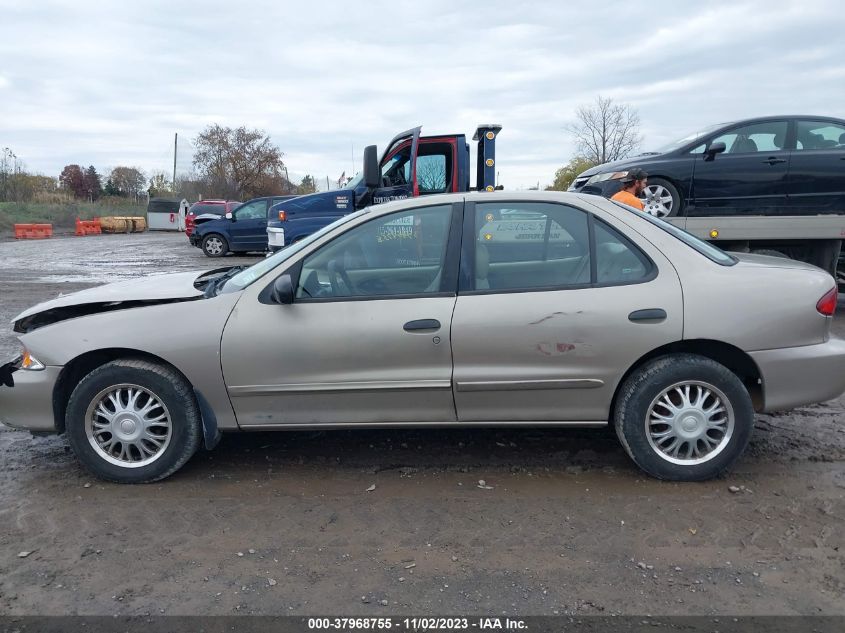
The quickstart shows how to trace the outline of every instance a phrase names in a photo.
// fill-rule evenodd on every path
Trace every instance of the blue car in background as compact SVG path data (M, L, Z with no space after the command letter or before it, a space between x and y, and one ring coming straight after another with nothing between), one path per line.
M305 195L275 204L270 210L266 230L267 235L265 242L272 253L285 246L294 243L313 233L343 216L355 210L355 200L363 197L367 192L362 176L358 175L349 182L344 189Z
M251 199L237 207L220 219L208 221L198 225L190 237L191 244L202 249L207 257L221 257L230 252L237 254L256 251L263 252L267 250L268 241L267 226L270 209L279 203L297 197L292 195L279 195Z

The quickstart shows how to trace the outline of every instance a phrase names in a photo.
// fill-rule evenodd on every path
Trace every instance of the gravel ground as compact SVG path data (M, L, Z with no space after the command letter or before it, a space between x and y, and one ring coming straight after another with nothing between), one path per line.
M845 614L845 528L845 400L841 399L779 415L759 416L749 452L725 479L697 484L674 484L647 479L632 466L611 432L604 430L457 430L258 433L226 436L213 452L201 452L169 481L145 486L110 485L91 478L76 463L63 437L37 438L0 426L0 614L140 615L145 614L455 614ZM22 309L60 293L133 276L217 267L178 234L139 234L0 243L0 359L15 353L18 346L7 322ZM845 337L845 319L838 317L834 330ZM254 258L226 258L226 263L255 262ZM482 478L491 489L477 487Z

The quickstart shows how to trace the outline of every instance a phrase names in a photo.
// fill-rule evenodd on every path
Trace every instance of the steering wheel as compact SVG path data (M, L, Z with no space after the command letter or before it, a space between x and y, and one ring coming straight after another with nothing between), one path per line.
M348 296L355 294L355 289L348 274L336 259L332 259L328 264L329 279L333 296ZM341 281L346 287L346 294L341 287Z

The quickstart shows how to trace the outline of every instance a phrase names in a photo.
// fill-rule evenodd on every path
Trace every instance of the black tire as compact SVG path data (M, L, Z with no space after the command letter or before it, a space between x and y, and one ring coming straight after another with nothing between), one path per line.
M109 481L120 483L147 483L164 479L182 467L199 448L202 437L202 425L198 406L192 389L182 376L172 369L149 361L128 359L112 361L96 369L83 378L73 391L66 410L66 431L71 447L82 464L96 476ZM95 449L86 432L86 414L99 394L110 388L120 385L135 385L147 390L166 406L171 425L170 438L157 458L150 463L133 467L123 466L110 462L99 449Z
M657 358L645 364L630 375L621 386L615 403L614 420L617 435L628 454L643 471L659 479L678 481L700 481L715 477L731 466L747 447L753 427L754 413L750 396L740 379L726 367L708 358L691 354L677 354ZM702 384L706 388L715 388L723 395L733 412L734 425L731 436L713 448L713 456L699 463L680 464L671 462L672 456L666 456L653 445L646 428L650 408L655 400L674 385L688 381ZM680 444L687 450L688 442Z
M216 233L210 233L203 237L201 248L206 256L214 258L225 256L229 250L229 246L225 237Z
M664 214L660 213L660 217L673 217L679 215L683 207L684 202L676 186L671 182L663 178L656 177L652 178L648 178L648 183L647 188L652 187L662 187L671 195L672 199L671 208L668 213ZM647 202L645 212L653 213L649 209ZM643 197L645 198L645 193Z

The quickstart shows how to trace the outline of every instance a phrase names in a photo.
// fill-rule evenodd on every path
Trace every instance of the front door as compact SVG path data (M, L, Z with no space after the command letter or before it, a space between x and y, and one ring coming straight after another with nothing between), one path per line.
M268 199L260 199L245 203L233 211L233 220L230 227L230 234L232 238L230 245L230 250L237 251L246 251L265 250L267 242L266 230L267 226L267 217Z
M692 194L692 206L687 215L698 216L787 214L787 177L790 155L786 145L788 122L783 120L758 123L741 126L720 134L695 150L698 154L694 168ZM703 152L705 147L718 142L725 143L726 149L724 153L709 156Z
M819 121L799 119L796 123L796 146L791 158L790 165L788 191L791 214L842 213L845 209L845 125L829 121Z
M359 225L305 256L292 272L297 295L292 305L271 304L254 288L241 299L225 327L221 346L223 373L240 426L248 427L307 424L447 422L456 420L452 390L451 320L455 303L461 205L437 205L380 216Z
M639 248L618 231L579 208L562 204L514 201L467 205L460 289L452 325L455 400L459 421L569 421L603 423L608 420L609 404L622 374L647 352L682 337L682 295L676 271L654 247Z

